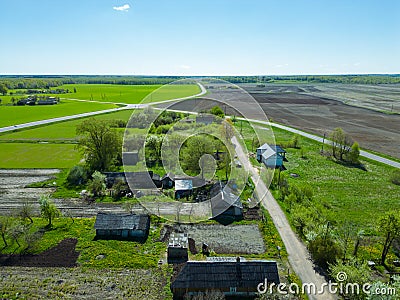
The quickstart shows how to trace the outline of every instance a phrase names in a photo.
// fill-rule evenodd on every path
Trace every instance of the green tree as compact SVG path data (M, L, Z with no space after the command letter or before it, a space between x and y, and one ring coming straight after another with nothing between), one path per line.
M214 150L212 137L203 134L201 135L197 135L190 138L184 143L184 147L181 150L181 159L183 170L189 174L195 175L200 173L201 168L200 164L200 159L203 155L208 154L213 155Z
M350 163L355 164L359 164L360 148L358 143L356 142L354 142L350 149L349 153L348 151L347 159Z
M42 195L39 200L40 209L42 217L48 220L48 224L47 227L50 228L52 227L52 221L56 218L60 216L60 212L59 210L54 203L49 197L50 196Z
M11 224L11 220L10 216L0 216L0 232L2 239L4 243L4 247L7 247L8 245L6 237L7 237Z
M330 138L332 142L332 154L337 160L344 161L344 158L346 154L350 151L351 139L348 134L344 132L342 128L335 128L330 135Z
M329 235L325 236L320 235L316 237L316 238L309 242L308 248L315 262L322 267L326 268L330 264L334 263L342 254L340 248L332 236Z
M7 95L8 90L5 84L1 83L0 84L0 92L3 96Z
M22 218L23 222L24 221L27 219L29 220L32 225L33 221L32 217L33 213L33 206L28 202L24 202L18 213L18 216Z
M221 118L225 118L225 115L223 110L218 106L215 106L210 109L210 113L216 116Z
M353 299L364 299L365 295L362 293L361 288L365 283L369 282L372 273L366 261L362 262L355 259L351 259L345 263L339 259L336 263L330 265L329 270L331 277L339 281L345 286L348 284L358 284L360 288L360 293L355 292L353 294L351 290L347 291L350 294L342 296L345 296L347 300L349 296ZM341 277L344 273L347 275L343 278ZM347 289L343 289L343 293L346 293L346 290Z
M87 182L88 176L87 171L84 166L79 165L75 165L77 166L72 167L69 172L67 177L67 181L69 185L73 186L77 186L83 184Z
M394 239L400 236L400 216L399 211L392 211L387 213L379 219L378 228L379 232L383 235L384 239L382 252L381 255L381 265L385 265L386 258L388 254Z
M105 180L106 178L107 177L98 171L95 171L92 175L92 179L90 180L88 184L88 188L92 193L94 197L98 197L104 195L104 194L106 187Z
M97 120L92 118L81 123L77 128L77 134L81 136L78 142L78 147L84 152L86 163L91 171L103 171L111 169L117 162L121 156L122 142L122 138L116 129L110 127L109 121Z

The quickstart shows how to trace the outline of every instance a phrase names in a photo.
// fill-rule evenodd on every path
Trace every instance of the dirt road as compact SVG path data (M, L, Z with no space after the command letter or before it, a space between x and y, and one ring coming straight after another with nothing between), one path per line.
M262 205L267 209L285 245L286 250L288 254L289 261L293 269L300 278L303 283L315 284L317 290L327 285L327 282L324 277L318 274L315 270L315 266L310 259L310 255L304 244L299 239L291 228L287 219L284 213L277 202L271 194L258 174L257 170L252 166L248 158L236 138L235 136L232 141L235 146L236 153L243 166L249 173L256 186L255 190L257 195L261 201ZM308 295L310 299L321 299L328 300L337 298L333 295L326 292L322 294L310 293Z

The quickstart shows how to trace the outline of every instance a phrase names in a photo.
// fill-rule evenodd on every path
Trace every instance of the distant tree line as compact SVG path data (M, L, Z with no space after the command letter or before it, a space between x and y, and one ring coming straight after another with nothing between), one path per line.
M134 85L167 84L177 80L187 78L180 76L108 76L94 75L90 76L78 75L47 75L28 76L22 75L4 75L0 77L0 85L8 89L47 89L65 84L105 84ZM217 76L216 78L237 84L252 83L264 84L284 82L303 83L332 83L355 84L391 84L400 83L400 74L388 75L376 75L372 74L370 75L302 75L280 76Z

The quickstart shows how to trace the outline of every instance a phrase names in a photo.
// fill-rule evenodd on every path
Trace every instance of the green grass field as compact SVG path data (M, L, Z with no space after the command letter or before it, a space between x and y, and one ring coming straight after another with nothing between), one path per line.
M0 106L0 127L4 127L19 124L35 121L82 113L108 109L118 107L113 104L93 103L62 100L59 104L55 105L31 106Z
M76 88L76 93L63 94L59 96L62 98L66 98L107 102L111 102L135 104L140 103L146 98L146 102L153 102L167 100L194 95L200 92L200 88L196 85L167 85L163 86L159 85L120 85L98 84L73 84L69 85L64 85L59 88L68 89L72 91ZM146 97L153 92L155 92L148 97Z
M394 209L400 209L400 187L391 183L389 177L395 168L365 159L360 159L368 171L341 165L320 155L321 144L300 136L302 150L286 148L288 162L284 163L287 171L282 172L288 176L289 183L298 186L305 184L311 185L314 195L310 210L325 216L331 223L340 225L346 220L350 220L365 228L373 230L377 217L387 211ZM289 132L274 128L276 143L282 145L287 144L294 135ZM251 152L251 130L247 124L243 122L243 134L246 138L246 146ZM301 175L297 178L293 178L288 175L292 173ZM286 208L286 202L281 202L282 207ZM239 121L236 126L240 130ZM307 158L302 158L302 154ZM324 149L327 150L327 144Z
M80 153L75 149L75 145L69 144L42 144L12 143L0 143L0 168L69 168L76 164L80 161Z
M40 140L45 141L55 141L76 140L76 126L83 122L86 118L83 118L70 121L60 122L48 125L25 130L8 133L0 134L0 140L5 141L18 141L22 142L31 141L36 141ZM119 119L127 121L131 115L133 111L131 110L126 110L113 113L103 114L92 117L101 120L119 120Z

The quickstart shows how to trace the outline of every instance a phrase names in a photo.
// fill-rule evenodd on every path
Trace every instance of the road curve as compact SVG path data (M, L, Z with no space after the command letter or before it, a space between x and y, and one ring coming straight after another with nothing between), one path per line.
M14 125L0 128L0 133L12 131L20 129L24 129L41 125L45 125L57 122L65 121L92 116L109 113L125 110L143 108L150 105L154 105L166 102L185 100L192 98L201 96L207 93L207 91L203 85L199 83L197 83L201 90L198 94L185 97L177 98L164 101L161 101L143 104L137 104L115 103L116 104L121 104L126 106L110 109L97 111L78 114L54 118L43 120L35 121L27 123L19 124ZM87 101L85 100L71 99L78 101ZM91 102L89 99L87 102Z

